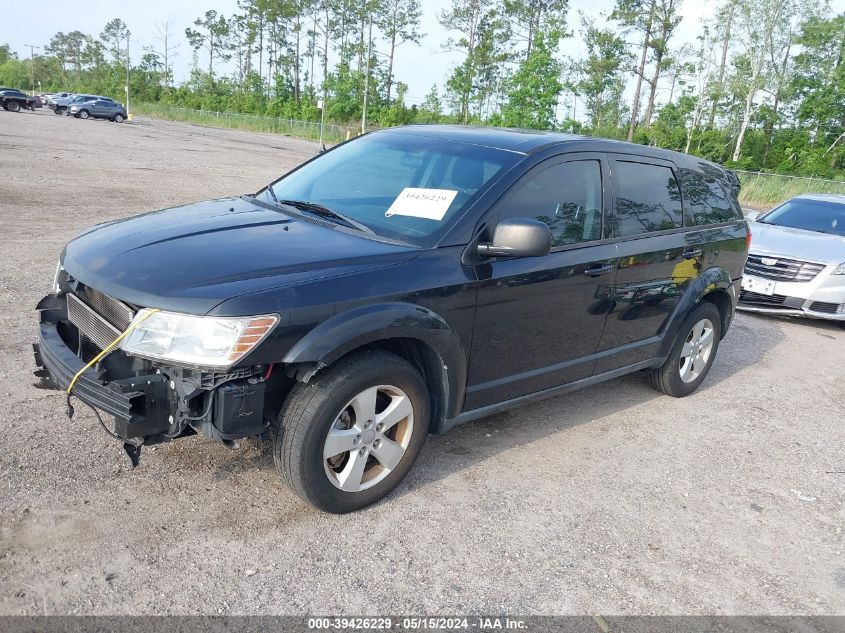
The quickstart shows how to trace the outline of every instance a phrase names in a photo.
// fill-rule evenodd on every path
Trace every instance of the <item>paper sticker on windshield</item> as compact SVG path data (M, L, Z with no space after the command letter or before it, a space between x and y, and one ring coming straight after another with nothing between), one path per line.
M457 194L454 190L420 188L405 188L394 201L385 214L386 218L396 215L423 218L438 221L442 220Z

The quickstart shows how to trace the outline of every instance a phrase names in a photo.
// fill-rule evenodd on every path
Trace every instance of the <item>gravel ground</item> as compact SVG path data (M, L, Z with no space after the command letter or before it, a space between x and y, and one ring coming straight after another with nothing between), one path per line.
M257 441L233 452L199 436L144 451L140 468L128 471L121 451L83 406L69 423L61 394L33 388L34 305L48 289L59 250L70 237L90 224L151 209L253 190L314 153L316 144L288 138L141 119L124 125L57 117L48 111L0 114L0 388L0 614L251 614L460 612L654 614L845 614L845 561L843 537L845 490L845 332L834 325L739 315L701 391L682 401L657 395L636 375L481 420L430 438L410 476L388 500L364 512L342 517L321 514L304 505L277 480L271 458Z

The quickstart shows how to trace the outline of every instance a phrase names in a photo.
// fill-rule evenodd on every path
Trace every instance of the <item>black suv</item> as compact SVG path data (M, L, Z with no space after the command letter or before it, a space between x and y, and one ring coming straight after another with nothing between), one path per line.
M329 512L350 512L379 500L402 480L417 457L428 434L525 402L645 369L656 389L673 396L687 396L704 381L733 315L751 234L737 204L738 181L731 172L697 158L637 145L558 134L443 126L409 126L369 134L322 153L254 195L204 202L98 225L71 241L62 252L52 293L39 302L40 329L35 351L38 374L115 419L107 428L135 458L141 446L199 432L233 447L242 438L270 433L278 472L303 499Z

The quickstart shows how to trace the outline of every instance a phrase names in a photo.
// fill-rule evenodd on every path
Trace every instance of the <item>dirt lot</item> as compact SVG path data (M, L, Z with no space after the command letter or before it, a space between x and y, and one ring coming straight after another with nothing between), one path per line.
M33 307L48 289L59 251L76 232L96 222L206 198L251 191L314 153L314 143L280 137L145 120L123 125L58 117L48 111L14 114L0 111L0 416L0 614L227 613L419 613L424 612L818 614L845 613L845 414L845 331L833 326L739 315L702 390L683 401L657 395L636 375L459 427L445 436L431 437L409 478L388 501L353 516L331 517L308 508L278 482L271 459L255 441L234 452L198 436L145 451L140 468L128 471L121 451L83 406L72 423L65 416L62 396L33 388L31 347L37 322Z

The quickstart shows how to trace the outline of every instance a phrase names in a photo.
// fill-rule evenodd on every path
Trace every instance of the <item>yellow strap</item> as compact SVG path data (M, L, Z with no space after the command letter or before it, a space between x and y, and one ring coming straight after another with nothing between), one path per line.
M141 318L134 321L127 327L125 331L116 338L97 355L75 374L68 387L66 393L70 395L74 386L78 379L83 373L111 351L114 347L134 329L148 318L159 311L159 309L152 309Z

